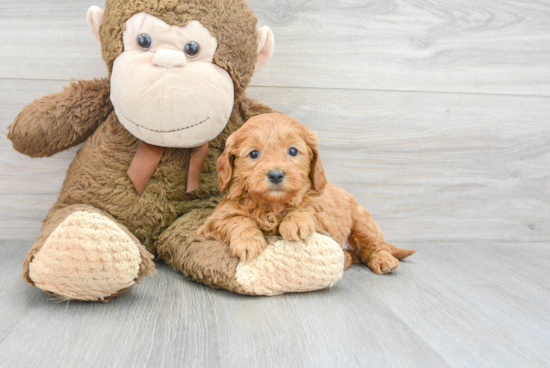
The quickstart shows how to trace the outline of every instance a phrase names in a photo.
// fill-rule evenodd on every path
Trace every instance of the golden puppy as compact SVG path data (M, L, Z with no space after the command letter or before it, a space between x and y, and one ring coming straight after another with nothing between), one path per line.
M413 254L415 250L404 250L389 244L367 209L358 204L351 195L337 186L327 183L317 148L318 143L316 135L299 122L285 115L274 113L254 117L228 138L225 150L218 160L217 166L220 189L227 192L211 216L198 231L207 237L229 243L232 254L244 261L249 261L260 254L267 246L264 235L281 235L285 240L296 241L305 239L316 231L330 236L343 246L349 241L352 251L346 250L346 269L353 263L365 263L376 274L392 272L398 268L399 260Z

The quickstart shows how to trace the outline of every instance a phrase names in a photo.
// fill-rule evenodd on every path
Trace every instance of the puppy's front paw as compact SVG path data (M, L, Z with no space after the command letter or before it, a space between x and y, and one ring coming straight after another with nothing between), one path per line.
M258 256L264 251L267 246L266 239L261 235L245 236L247 235L237 237L231 240L230 244L230 248L232 256L239 258L241 262L248 262L252 260Z
M367 264L372 271L377 274L382 274L391 273L395 271L399 266L399 261L388 252L384 250L381 250L371 255L369 260Z
M283 220L279 227L279 231L281 235L285 240L290 241L295 241L304 240L313 234L316 230L314 219L308 215L296 215L288 217Z

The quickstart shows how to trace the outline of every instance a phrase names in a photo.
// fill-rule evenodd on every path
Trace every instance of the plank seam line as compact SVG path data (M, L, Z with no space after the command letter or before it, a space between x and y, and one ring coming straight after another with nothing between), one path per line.
M473 92L463 92L441 91L408 90L384 89L354 88L330 87L293 86L273 86L257 84L250 84L249 87L263 88L292 89L324 90L360 91L377 92L387 92L416 93L437 94L462 95L478 95L493 96L516 97L545 98L550 98L550 95L517 94L497 93ZM25 78L6 78L0 77L0 80L11 81L15 81L19 80L24 81L44 81L48 82L52 81L67 82L72 82L80 80L75 78L67 79L47 79ZM97 76L96 78L102 78L105 76Z
M550 95L541 95L519 94L494 93L474 92L463 92L441 91L406 90L384 89L355 88L330 87L317 87L295 86L273 86L254 84L250 84L249 87L263 88L294 89L324 90L360 91L377 92L423 93L430 94L468 95L480 95L493 96L516 97L550 98Z

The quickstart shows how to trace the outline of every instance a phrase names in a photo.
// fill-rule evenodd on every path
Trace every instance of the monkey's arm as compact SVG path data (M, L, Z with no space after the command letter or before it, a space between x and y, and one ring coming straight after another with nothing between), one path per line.
M26 106L9 127L8 137L13 143L14 148L18 151L31 157L46 157L69 148L85 141L109 115L114 110L110 100L110 83L108 79L103 78L90 81L81 81L73 82L61 92L45 96Z

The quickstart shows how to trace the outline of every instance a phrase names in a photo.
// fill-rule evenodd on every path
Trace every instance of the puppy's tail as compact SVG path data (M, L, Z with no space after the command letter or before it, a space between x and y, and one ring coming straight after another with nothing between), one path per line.
M417 252L415 251L417 250L402 249L395 246L391 244L388 244L391 254L396 258L400 260L406 258L411 255Z

